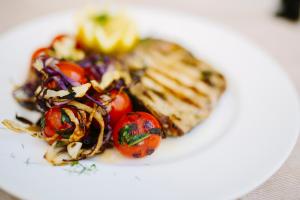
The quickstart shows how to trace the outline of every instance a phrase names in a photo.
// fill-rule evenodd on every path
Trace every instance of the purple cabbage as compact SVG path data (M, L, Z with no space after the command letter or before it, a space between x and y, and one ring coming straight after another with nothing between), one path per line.
M89 56L88 56L82 60L78 61L77 64L78 64L89 71L94 77L97 81L100 81L104 73L107 71L108 67L112 65L112 61L111 60L108 56L104 56L97 54L93 54Z
M44 69L44 71L48 74L52 76L56 76L60 77L62 82L66 85L75 86L79 86L80 84L80 83L73 80L66 76L58 69L56 69L53 67L46 66Z

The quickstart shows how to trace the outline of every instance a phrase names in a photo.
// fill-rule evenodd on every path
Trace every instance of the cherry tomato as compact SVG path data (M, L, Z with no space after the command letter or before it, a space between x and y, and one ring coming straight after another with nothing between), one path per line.
M65 61L62 61L57 64L58 67L62 72L65 75L69 78L73 80L82 84L86 83L87 81L86 76L85 78L85 73L84 69L80 66L74 63Z
M125 115L118 121L113 130L113 139L114 145L120 153L128 157L139 158L152 154L159 145L161 140L161 128L160 124L155 117L148 113L144 112L130 112Z
M68 35L64 34L60 34L56 36L52 41L50 45L51 47L57 42L59 42L68 37L70 37Z
M111 109L109 113L110 119L110 125L113 127L120 118L125 114L132 111L132 105L131 101L129 97L125 92L116 90L113 90L109 93L112 99L110 106L111 104ZM100 95L102 94L97 93L94 97L95 99L100 100Z
M64 138L67 136L67 132L69 134L73 132L74 128L75 128L73 123L70 120L67 114L63 112L62 107L61 107L56 106L51 108L45 113L44 118L42 121L42 126L44 135L47 137L52 137L57 134L61 137L58 138ZM71 110L74 112L76 111Z
M109 113L110 117L110 121L112 126L125 114L132 111L132 105L131 101L129 97L126 93L122 91L120 92L116 90L112 90L111 93L112 102L111 103L111 110Z
M31 58L32 62L39 56L43 54L46 54L47 56L49 49L50 48L44 47L42 48L40 48L35 51L32 55L32 60Z

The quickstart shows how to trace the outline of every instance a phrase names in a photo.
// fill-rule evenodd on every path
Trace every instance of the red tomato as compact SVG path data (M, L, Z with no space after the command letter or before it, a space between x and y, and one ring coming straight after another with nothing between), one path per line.
M41 48L40 48L35 51L32 55L32 60L31 58L32 62L39 56L43 54L48 54L49 48L45 47Z
M80 66L74 63L65 61L62 61L57 64L58 67L62 72L65 75L69 78L73 80L82 84L86 83L87 81L86 76L85 78L85 73L84 69Z
M69 37L68 35L64 34L60 34L56 36L52 41L50 45L52 47L56 41L57 42L64 40L62 39Z
M120 118L127 113L132 111L132 105L131 101L129 97L125 92L116 90L112 90L110 93L111 99L112 97L111 107L111 111L109 112L110 120L109 124L113 127ZM100 98L101 94L98 93L94 95L94 97L96 100L100 100Z
M144 112L132 112L125 115L118 121L113 130L113 139L114 145L120 153L128 157L139 158L152 154L159 145L161 140L161 128L160 124L155 117L148 113Z
M124 92L120 92L116 90L112 90L111 93L112 102L111 103L111 110L109 114L110 116L110 123L112 126L125 114L132 111L132 104L130 99L128 95Z
M74 125L67 114L63 112L62 107L56 106L51 108L45 113L45 114L41 124L44 135L49 138L57 135L59 136L55 139L58 140L62 138L67 139L72 135L75 127ZM72 110L76 117L77 112L73 109ZM50 141L50 143L54 142L55 141Z
M74 127L73 123L70 120L68 116L64 113L63 112L61 107L56 106L51 108L45 113L42 125L44 135L47 137L51 137L58 133L62 134L62 133L67 131L71 133L74 128ZM64 134L63 137L65 137Z

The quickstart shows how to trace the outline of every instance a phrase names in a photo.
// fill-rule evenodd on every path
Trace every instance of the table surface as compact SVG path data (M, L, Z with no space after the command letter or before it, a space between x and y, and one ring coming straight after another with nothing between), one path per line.
M166 0L155 1L151 0L110 0L109 3L127 3L148 5L181 11L201 16L225 25L241 33L267 51L275 58L288 74L300 93L300 23L293 23L273 16L276 11L279 3L274 0L225 0L221 1L217 0L184 0L186 1ZM49 13L72 8L78 8L89 3L108 3L108 1L78 0L44 0L43 2L35 0L0 0L0 34L21 23ZM294 149L294 150L280 170L262 185L240 199L246 200L284 199L293 200L300 199L300 137ZM15 200L18 199L8 194L0 189L0 200Z

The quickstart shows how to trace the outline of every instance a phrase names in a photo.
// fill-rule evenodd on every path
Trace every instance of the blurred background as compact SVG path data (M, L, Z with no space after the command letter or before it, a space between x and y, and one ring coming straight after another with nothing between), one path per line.
M284 68L300 93L300 22L297 20L299 16L299 4L300 0L204 0L121 0L100 1L92 0L45 0L41 1L35 0L0 0L0 34L5 32L17 25L32 19L55 12L62 11L68 9L77 9L88 4L100 3L109 4L125 4L142 5L180 11L207 18L219 24L224 25L241 33L270 54ZM250 200L283 199L293 200L300 199L300 139L293 152L287 161L275 175L260 187L240 199ZM4 192L0 190L0 200L16 199Z

